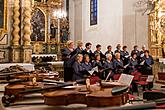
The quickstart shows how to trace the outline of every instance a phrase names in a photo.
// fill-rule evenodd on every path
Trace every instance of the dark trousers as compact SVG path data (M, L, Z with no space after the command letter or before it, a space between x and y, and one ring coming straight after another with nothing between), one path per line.
M72 81L73 77L73 69L70 67L64 67L64 80L65 82L70 81Z

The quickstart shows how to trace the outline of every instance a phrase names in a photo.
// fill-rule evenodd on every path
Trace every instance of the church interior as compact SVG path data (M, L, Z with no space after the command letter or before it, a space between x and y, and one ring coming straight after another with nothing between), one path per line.
M0 0L0 110L87 110L132 110L155 109L165 109L165 0Z

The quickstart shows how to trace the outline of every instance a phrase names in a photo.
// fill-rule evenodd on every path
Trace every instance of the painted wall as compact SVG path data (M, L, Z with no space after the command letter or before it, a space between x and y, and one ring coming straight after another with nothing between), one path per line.
M111 44L113 47L116 46L117 43L122 43L123 41L122 37L123 38L122 17L122 1L124 0L98 0L98 24L94 26L90 26L90 0L75 0L74 3L74 10L71 9L70 11L75 13L73 14L75 15L71 14L72 15L71 19L72 23L70 24L71 30L74 29L74 34L72 30L71 32L71 36L74 36L74 41L81 40L84 42L84 43L89 41L93 43L93 50L94 50L97 43L101 44L103 48L102 49L103 52L107 51L106 50L107 45ZM73 20L74 22L74 27L73 24ZM117 6L118 8L115 7Z
M140 0L98 0L98 24L95 26L90 26L90 0L70 0L70 4L73 6L70 9L70 21L71 35L71 39L75 41L80 40L82 40L84 43L89 41L93 43L93 50L95 49L95 45L99 43L103 46L102 50L105 51L108 44L113 45L113 51L118 43L119 43L123 45L127 45L129 51L133 49L132 48L135 44L139 45L140 49L142 45L146 45L148 48L148 32L147 23L148 19L146 14L142 15L146 8L146 5L140 6L141 7L136 7L136 2Z
M147 20L148 22L147 14L142 15L142 13L144 13L146 8L147 8L145 4L143 5L137 5L136 2L140 1L138 0L123 0L123 44L127 45L129 50L131 50L136 43L139 47L139 49L141 49L142 45L146 45L147 48L148 46L148 24Z

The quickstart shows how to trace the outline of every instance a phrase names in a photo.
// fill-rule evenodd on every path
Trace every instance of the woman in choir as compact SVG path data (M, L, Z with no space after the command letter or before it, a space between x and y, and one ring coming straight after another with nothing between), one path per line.
M138 65L137 54L136 53L132 53L132 56L129 61L129 67L128 65L129 71L130 74L138 70L138 67L139 63Z
M121 56L122 58L121 59L123 60L123 64L126 65L128 64L129 56L129 52L127 50L127 46L123 46L123 51L121 52Z
M95 56L95 60L93 62L92 66L93 68L97 66L99 71L99 72L95 74L101 78L103 78L103 76L102 71L103 73L102 69L103 71L103 66L101 60L100 54L96 54Z
M90 71L92 70L92 63L91 65L89 55L85 54L87 55L84 55L84 62L82 64L85 69L85 70Z
M142 58L142 62L144 62L143 66L142 67L142 71L143 69L142 74L152 75L152 66L154 63L153 57L150 55L149 56L149 52L150 51L146 50L144 52L144 57Z
M141 50L140 53L140 57L143 58L144 56L144 51L146 50L146 46L144 45L143 45Z
M140 74L142 73L138 72L138 67L139 63L138 65L137 54L136 53L132 53L132 56L129 61L129 67L128 65L129 70L129 74L133 75L134 77L132 83L132 89L131 87L132 91L133 92L137 92L138 90L138 88L136 82L140 79L138 78L142 75Z
M101 45L99 43L96 47L96 50L94 51L94 55L99 54L100 54L101 60L101 61L105 60L105 56L101 51Z
M138 62L140 62L140 53L138 49L138 46L136 45L132 48L134 48L131 53L131 55L134 53L138 54L137 55Z
M120 74L124 72L124 69L123 62L120 57L120 53L117 52L115 55L114 66L115 72L116 74Z
M117 44L115 52L116 53L114 54L119 53L121 54L122 50L121 52L121 45L119 44Z
M72 81L73 72L72 67L73 62L75 61L74 57L70 55L74 50L74 45L73 41L69 40L68 42L67 40L66 46L67 44L67 48L64 48L63 52L62 53L62 59L64 62L64 80L65 82L70 81Z
M105 53L105 57L107 54L111 54L113 56L111 57L115 57L113 55L112 46L110 44L107 48L107 51Z
M102 67L101 59L100 54L95 54L95 60L93 61L93 65L92 66L94 67L99 66L97 67Z
M82 54L78 54L76 57L76 61L74 62L72 66L73 70L73 78L74 82L75 80L79 80L84 78L84 73L85 69L82 64L83 56Z
M144 60L144 64L142 66L142 74L145 75L153 75L152 70L152 66L154 63L153 57L150 55L149 56L149 52L150 51L146 50L144 52L144 57L142 59L142 63ZM149 91L153 86L153 81L151 82L149 82L148 87Z
M115 74L113 73L114 65L113 64L112 54L106 54L106 58L108 59L105 62L103 66L104 67L104 69L108 69L105 71L104 79L106 79L107 77L109 75L109 78L108 79L110 79L110 78L113 79L113 74ZM110 75L109 74L110 74Z
M78 54L82 54L83 50L83 42L79 40L78 42L77 40L77 48L75 49L77 53Z

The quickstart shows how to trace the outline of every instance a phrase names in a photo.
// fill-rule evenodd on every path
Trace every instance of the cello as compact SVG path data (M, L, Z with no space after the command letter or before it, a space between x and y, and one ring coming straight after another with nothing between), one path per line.
M98 84L94 84L89 86L89 84L87 85L74 86L66 87L59 89L55 91L47 92L43 94L44 98L44 103L47 105L53 106L57 106L73 104L85 104L89 107L105 107L118 106L126 104L128 99L129 99L128 94L128 87L123 85L114 85L114 84L106 86L102 83Z

